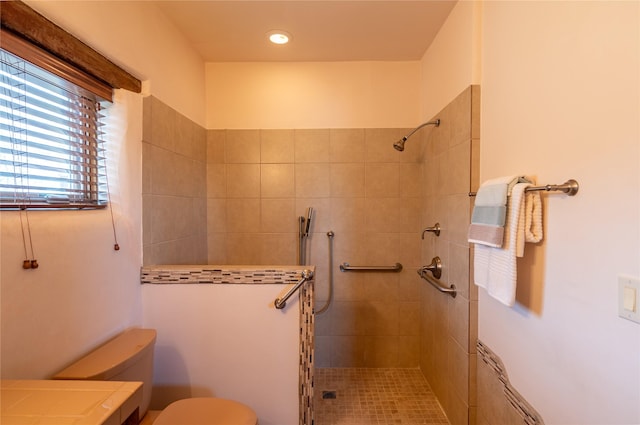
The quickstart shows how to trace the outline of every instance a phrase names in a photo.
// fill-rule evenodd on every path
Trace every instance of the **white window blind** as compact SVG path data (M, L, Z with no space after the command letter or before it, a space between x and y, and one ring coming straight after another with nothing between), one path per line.
M107 202L106 169L101 128L101 103L97 96L4 50L0 50L0 206L7 208L103 208Z

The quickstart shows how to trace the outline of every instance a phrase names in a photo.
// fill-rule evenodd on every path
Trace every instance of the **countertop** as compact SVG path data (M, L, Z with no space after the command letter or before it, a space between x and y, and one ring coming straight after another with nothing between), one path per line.
M0 385L0 424L9 425L121 425L142 402L142 382L96 381L53 380L1 380Z

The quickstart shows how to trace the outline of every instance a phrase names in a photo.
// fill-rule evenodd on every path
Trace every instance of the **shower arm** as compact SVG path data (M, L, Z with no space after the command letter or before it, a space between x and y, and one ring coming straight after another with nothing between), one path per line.
M402 138L405 141L420 129L428 125L435 125L437 128L440 124L440 119L434 119L436 120L429 121L419 125L419 126L414 129L408 134Z

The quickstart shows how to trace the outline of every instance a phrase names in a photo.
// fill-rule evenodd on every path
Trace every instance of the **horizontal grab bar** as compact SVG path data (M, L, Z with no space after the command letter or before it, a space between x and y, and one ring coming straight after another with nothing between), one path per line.
M457 295L457 291L454 284L449 287L445 287L441 285L438 281L427 275L426 270L422 269L417 270L418 275L429 283L439 291L451 295L454 299Z
M274 306L278 309L282 309L286 306L286 301L307 281L312 279L314 274L311 270L306 269L302 271L302 276L300 280L281 298L276 298L274 302Z
M401 263L397 263L392 266L352 266L345 262L339 266L342 272L351 271L380 271L401 272L403 267Z

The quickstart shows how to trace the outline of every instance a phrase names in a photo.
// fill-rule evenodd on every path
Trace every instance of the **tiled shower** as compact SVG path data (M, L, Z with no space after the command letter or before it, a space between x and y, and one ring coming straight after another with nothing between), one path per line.
M296 264L297 255L298 218L311 206L315 213L309 240L308 262L316 266L316 306L322 306L328 293L329 231L333 231L333 300L327 312L316 316L316 368L420 368L452 424L475 423L475 347L477 295L469 283L469 247L465 240L471 205L468 194L477 184L478 125L479 88L474 86L466 89L434 118L441 118L440 127L425 127L407 141L404 153L394 150L392 144L411 130L378 128L204 130L151 96L144 101L143 200L144 264ZM416 270L438 254L444 263L442 282L456 285L459 291L455 299L437 292L417 275ZM340 272L339 264L346 262L352 265L384 266L402 263L403 272ZM443 231L438 238L428 233L421 239L422 229L439 221Z

